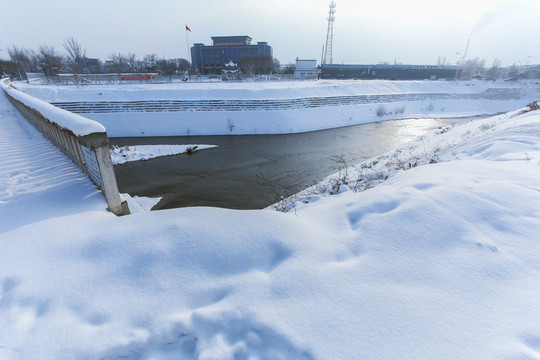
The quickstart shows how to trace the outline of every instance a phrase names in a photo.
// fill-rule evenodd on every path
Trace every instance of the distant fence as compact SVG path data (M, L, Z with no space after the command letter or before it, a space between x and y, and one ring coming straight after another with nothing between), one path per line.
M51 84L74 85L93 85L98 84L102 85L111 84L155 83L172 83L195 82L199 83L204 82L251 82L274 81L283 81L296 80L293 74L246 75L236 75L232 77L224 75L162 75L155 73L121 73L99 74L60 74L53 76L47 76L42 73L27 73L27 81L31 84Z
M108 139L105 129L102 125L94 121L55 107L45 102L23 93L11 87L9 79L2 79L0 84L6 95L10 101L28 121L80 168L104 194L110 211L117 215L124 215L129 214L127 203L121 201L110 155Z

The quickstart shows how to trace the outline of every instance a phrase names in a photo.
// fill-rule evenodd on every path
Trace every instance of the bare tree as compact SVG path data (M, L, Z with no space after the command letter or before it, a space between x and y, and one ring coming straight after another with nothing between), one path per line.
M180 58L175 59L162 59L157 61L155 69L163 75L168 75L183 74L190 69L190 63L186 59Z
M114 72L118 73L125 72L144 72L144 62L136 59L136 55L132 53L124 54L119 53L110 55L110 59L115 63L110 68L110 72Z
M273 58L272 63L271 73L277 73L279 70L281 65L279 60L275 58Z
M57 54L53 46L41 46L38 53L37 57L40 66L44 72L46 76L53 76L59 73L64 69L65 61L62 55Z
M34 63L33 58L35 58L35 54L31 51L26 49L21 48L17 48L15 45L8 49L8 53L12 62L15 64L18 74L21 79L26 79L26 72L38 71L34 67Z
M239 60L238 65L243 73L248 75L255 74L268 74L273 72L275 73L279 67L279 60L275 59L270 56L259 56L255 57L245 57Z
M475 58L476 59L471 59L466 61L462 69L462 72L461 79L465 80L469 80L470 79L474 76L482 74L483 71L485 66L486 60L487 59L483 59Z
M154 72L157 70L157 66L158 58L157 54L153 53L153 54L144 55L143 62L144 71L150 72Z
M174 63L176 67L176 72L179 73L183 73L190 70L191 66L190 62L187 60L183 58L180 58L176 59L172 59L168 61L174 62Z
M0 60L0 75L7 75L11 77L17 77L18 73L16 65L13 61L8 61L1 59Z
M114 54L110 55L110 59L112 60L114 64L110 67L110 71L118 73L122 72L126 72L128 67L127 62L126 56L119 53L118 54Z
M126 62L128 66L128 71L133 72L138 72L140 66L136 59L136 55L132 53L128 53L126 56Z
M501 66L501 62L500 59L496 58L493 62L492 66L486 71L486 75L488 79L492 79L493 80L497 79L501 77L502 70L500 64Z
M295 68L295 64L289 64L285 66L283 72L285 74L294 74Z
M82 47L80 43L72 37L68 37L62 44L64 48L68 54L68 66L71 72L76 74L84 72L85 65L86 51L82 49Z
M517 78L519 74L519 67L515 64L513 64L513 65L507 68L506 71L506 75L507 79L517 79Z
M253 57L244 57L238 61L238 66L242 73L242 74L247 75L251 75L255 74L256 67L255 66L255 58Z

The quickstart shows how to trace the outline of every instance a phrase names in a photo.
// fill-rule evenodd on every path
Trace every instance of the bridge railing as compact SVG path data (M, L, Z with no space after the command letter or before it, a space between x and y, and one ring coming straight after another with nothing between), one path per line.
M129 214L127 203L121 201L110 155L108 138L105 128L99 123L56 107L39 99L34 98L11 87L9 79L1 79L0 85L10 101L26 119L30 123L80 168L103 193L108 205L108 210L117 215L124 215Z

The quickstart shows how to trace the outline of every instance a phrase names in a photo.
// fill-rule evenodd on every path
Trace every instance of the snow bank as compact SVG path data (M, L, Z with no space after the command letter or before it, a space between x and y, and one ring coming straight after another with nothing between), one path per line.
M497 126L508 123L510 119L518 116L525 117L530 108L525 107L519 110L491 117L468 121L451 126L442 127L433 131L384 154L349 167L344 164L338 173L329 176L318 184L304 190L269 207L275 210L288 211L301 207L305 204L319 200L321 196L333 195L351 190L356 191L363 191L373 187L385 181L401 171L410 170L418 166L436 163L449 160L446 154L450 151L455 155L455 148L467 140L477 141L478 136L494 131ZM510 157L509 149L503 147L501 152ZM524 152L517 157L521 159L528 154ZM504 142L493 146L500 147Z
M143 160L147 160L156 157L173 155L185 153L190 153L201 150L217 147L216 145L193 144L189 145L167 145L141 145L117 147L113 146L110 151L111 153L111 158L114 165L122 164L126 162Z
M24 93L2 83L2 88L9 96L21 102L26 106L36 111L41 114L52 123L56 123L62 128L70 130L77 136L83 136L95 133L105 133L105 127L99 123L76 114L57 108L42 100Z
M439 142L438 162L392 173L388 180L366 191L327 196L288 213L265 211L239 211L211 208L188 208L135 214L118 218L103 211L54 217L8 230L3 222L0 231L0 357L4 359L248 359L492 359L537 358L540 351L540 242L540 113L532 112L466 124L471 132L444 128L444 133L427 135L409 146L429 152Z
M21 82L13 83L17 88L28 94L49 102L90 101L131 101L184 99L185 100L210 100L221 99L225 100L246 99L260 100L265 99L283 99L360 95L381 95L441 93L451 94L478 93L491 89L522 89L537 92L539 85L534 81L525 80L518 82L490 81L429 81L345 80L320 80L318 81L247 82L186 83L150 84L86 85L82 86L58 85L34 85Z
M127 201L130 212L130 214L135 214L135 213L151 211L152 207L156 205L161 199L161 197L157 197L153 198L147 197L132 196L126 193L121 194L122 199L123 197L122 201Z

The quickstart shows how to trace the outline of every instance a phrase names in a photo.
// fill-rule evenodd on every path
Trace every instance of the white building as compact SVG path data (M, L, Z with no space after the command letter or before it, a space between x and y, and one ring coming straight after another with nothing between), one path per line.
M294 79L317 79L320 74L320 69L317 69L317 60L301 60L297 59L294 74Z

